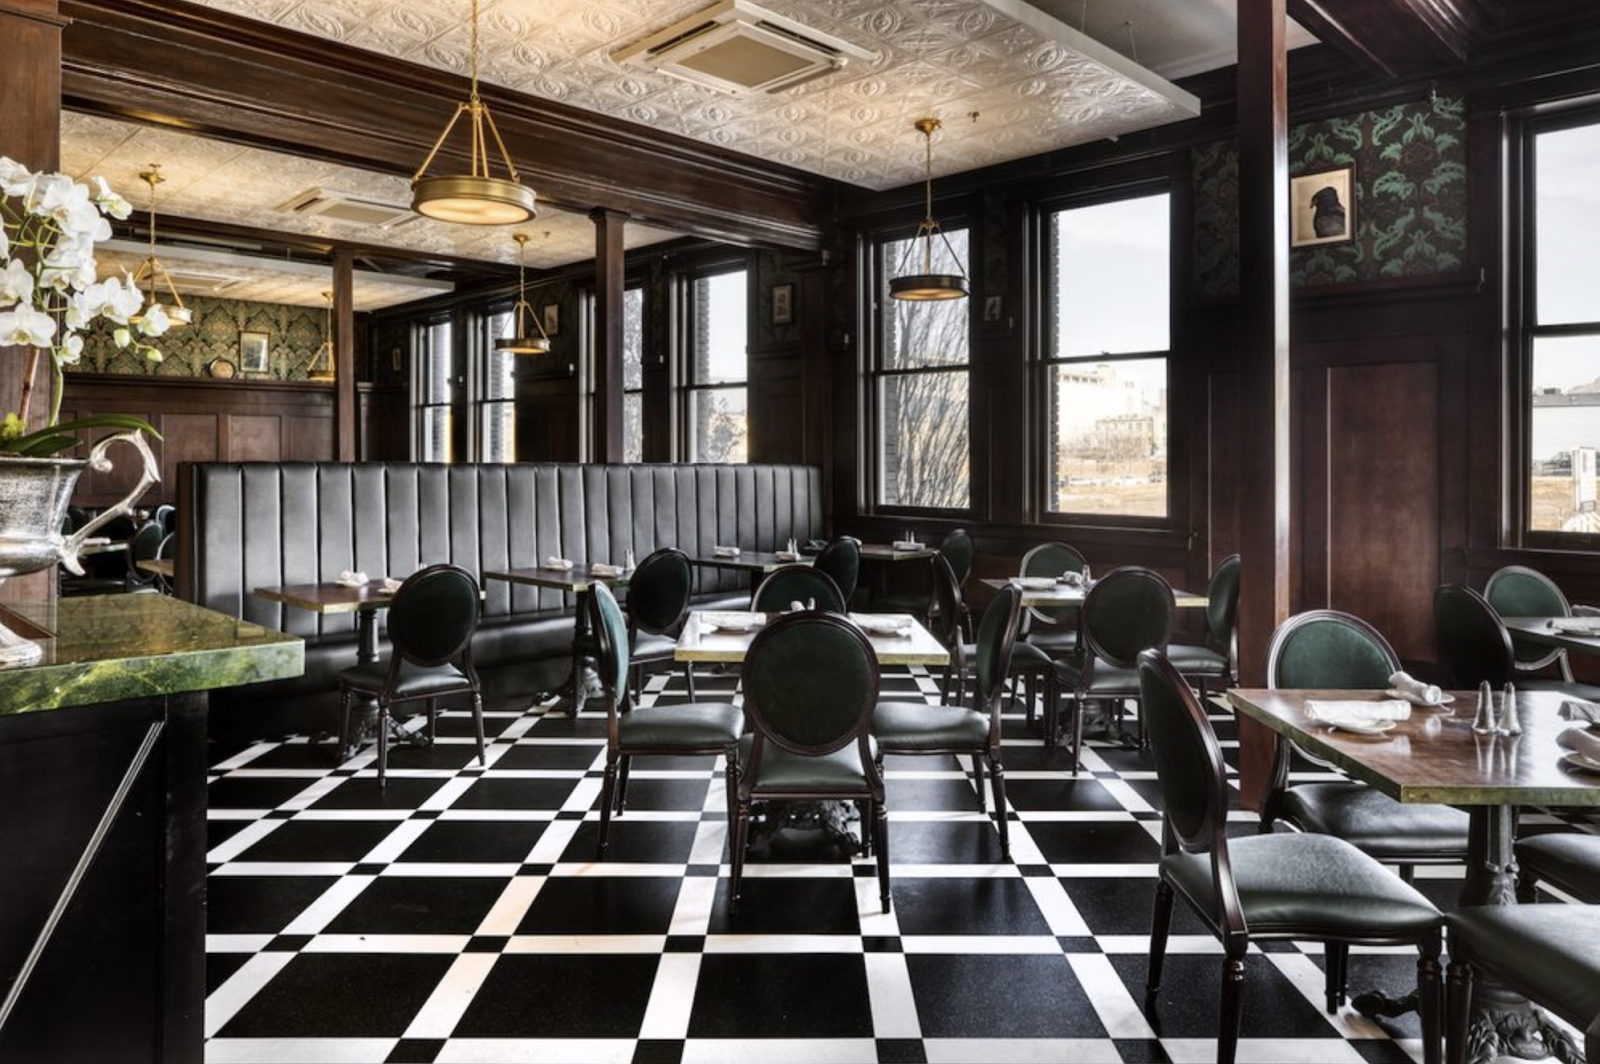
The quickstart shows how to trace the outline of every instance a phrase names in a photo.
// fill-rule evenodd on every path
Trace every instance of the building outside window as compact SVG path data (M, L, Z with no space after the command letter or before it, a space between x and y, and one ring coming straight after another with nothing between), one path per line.
M413 365L417 367L417 386L414 393L419 399L417 406L417 459L424 462L450 462L454 460L453 438L456 371L451 322L447 318L415 326L412 335Z
M645 293L642 287L630 287L624 291L623 314L624 461L631 463L643 462L643 372L644 350L644 315Z
M687 410L688 452L690 461L713 463L745 463L748 459L748 435L747 272L741 269L694 278L690 285L690 312L685 389Z
M1062 208L1046 215L1044 249L1045 344L1042 370L1045 395L1045 508L1049 513L1164 518L1168 515L1168 369L1170 338L1170 195L1162 193Z
M1596 457L1600 450L1600 293L1595 288L1592 265L1595 247L1600 246L1600 222L1595 203L1595 175L1600 172L1600 122L1592 112L1578 125L1569 119L1537 129L1529 140L1527 160L1531 203L1525 232L1530 235L1522 307L1526 395L1526 528L1529 532L1600 536L1600 516L1596 495Z
M922 302L893 300L887 286L903 262L914 262L921 271L920 244L909 238L880 241L877 247L877 317L879 333L870 383L877 413L876 500L881 506L926 509L968 509L971 504L970 436L970 299ZM959 273L970 260L968 230L956 229L946 231L954 256L936 237L932 272Z

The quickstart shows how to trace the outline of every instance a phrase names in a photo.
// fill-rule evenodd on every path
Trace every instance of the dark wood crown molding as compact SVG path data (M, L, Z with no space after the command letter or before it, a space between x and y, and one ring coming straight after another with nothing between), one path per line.
M73 19L63 35L63 100L72 109L180 128L208 136L409 177L432 145L454 105L467 94L465 78L178 0L65 0L62 11ZM835 182L700 142L515 92L486 87L484 93L514 159L543 199L572 211L615 210L650 224L744 245L817 248ZM466 160L458 144L440 155Z

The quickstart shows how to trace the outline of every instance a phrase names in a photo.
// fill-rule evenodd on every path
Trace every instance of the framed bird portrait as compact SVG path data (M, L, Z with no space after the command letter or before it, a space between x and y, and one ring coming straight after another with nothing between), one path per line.
M1293 176L1290 182L1291 226L1291 247L1295 248L1352 241L1355 233L1354 168L1349 166Z

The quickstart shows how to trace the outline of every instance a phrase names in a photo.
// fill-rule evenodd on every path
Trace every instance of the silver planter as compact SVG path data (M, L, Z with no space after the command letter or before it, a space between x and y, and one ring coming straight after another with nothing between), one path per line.
M107 523L127 513L151 486L159 481L159 467L141 432L132 431L104 437L93 447L87 459L0 457L0 582L9 577L24 575L62 564L75 574L84 573L78 555L86 540ZM80 476L87 466L105 474L114 468L106 454L112 443L125 442L137 449L144 469L134 490L116 504L102 512L70 536L61 535L63 519ZM42 648L0 624L0 668L35 664L42 658Z

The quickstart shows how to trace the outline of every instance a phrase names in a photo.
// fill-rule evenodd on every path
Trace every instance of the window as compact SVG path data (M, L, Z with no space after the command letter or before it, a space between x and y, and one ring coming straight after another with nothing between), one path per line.
M418 460L425 462L451 462L454 458L452 442L454 427L453 410L454 388L456 377L451 322L447 319L416 326L413 335L413 364L419 368L415 393L418 397L417 420Z
M1591 113L1586 124L1543 128L1531 137L1531 214L1527 227L1532 261L1528 263L1523 309L1527 391L1526 422L1526 527L1529 532L1600 536L1600 516L1596 504L1596 456L1600 449L1600 295L1595 288L1591 264L1600 229L1593 202L1594 176L1600 169L1600 124Z
M516 434L515 371L518 355L496 349L496 341L511 337L515 327L514 314L508 310L487 316L482 358L483 370L477 393L479 437L478 460L487 463L511 463L516 461Z
M896 300L889 297L888 283L903 261L919 261L914 238L880 241L877 256L877 313L879 334L871 382L877 415L876 501L882 506L936 509L967 509L971 501L969 408L970 299L925 302ZM932 272L959 273L970 259L968 231L955 228L946 232L957 263L941 240L935 239Z
M1049 513L1164 518L1168 515L1168 383L1170 243L1170 195L1162 193L1058 209L1047 214L1044 245L1045 329L1042 373L1045 396L1045 508Z
M623 413L624 461L634 463L643 461L643 372L644 350L644 310L645 294L643 288L633 287L625 290L623 304L623 375L624 409Z
M748 461L747 318L747 272L739 270L695 278L690 285L690 321L686 389L689 459L694 462L741 463Z

